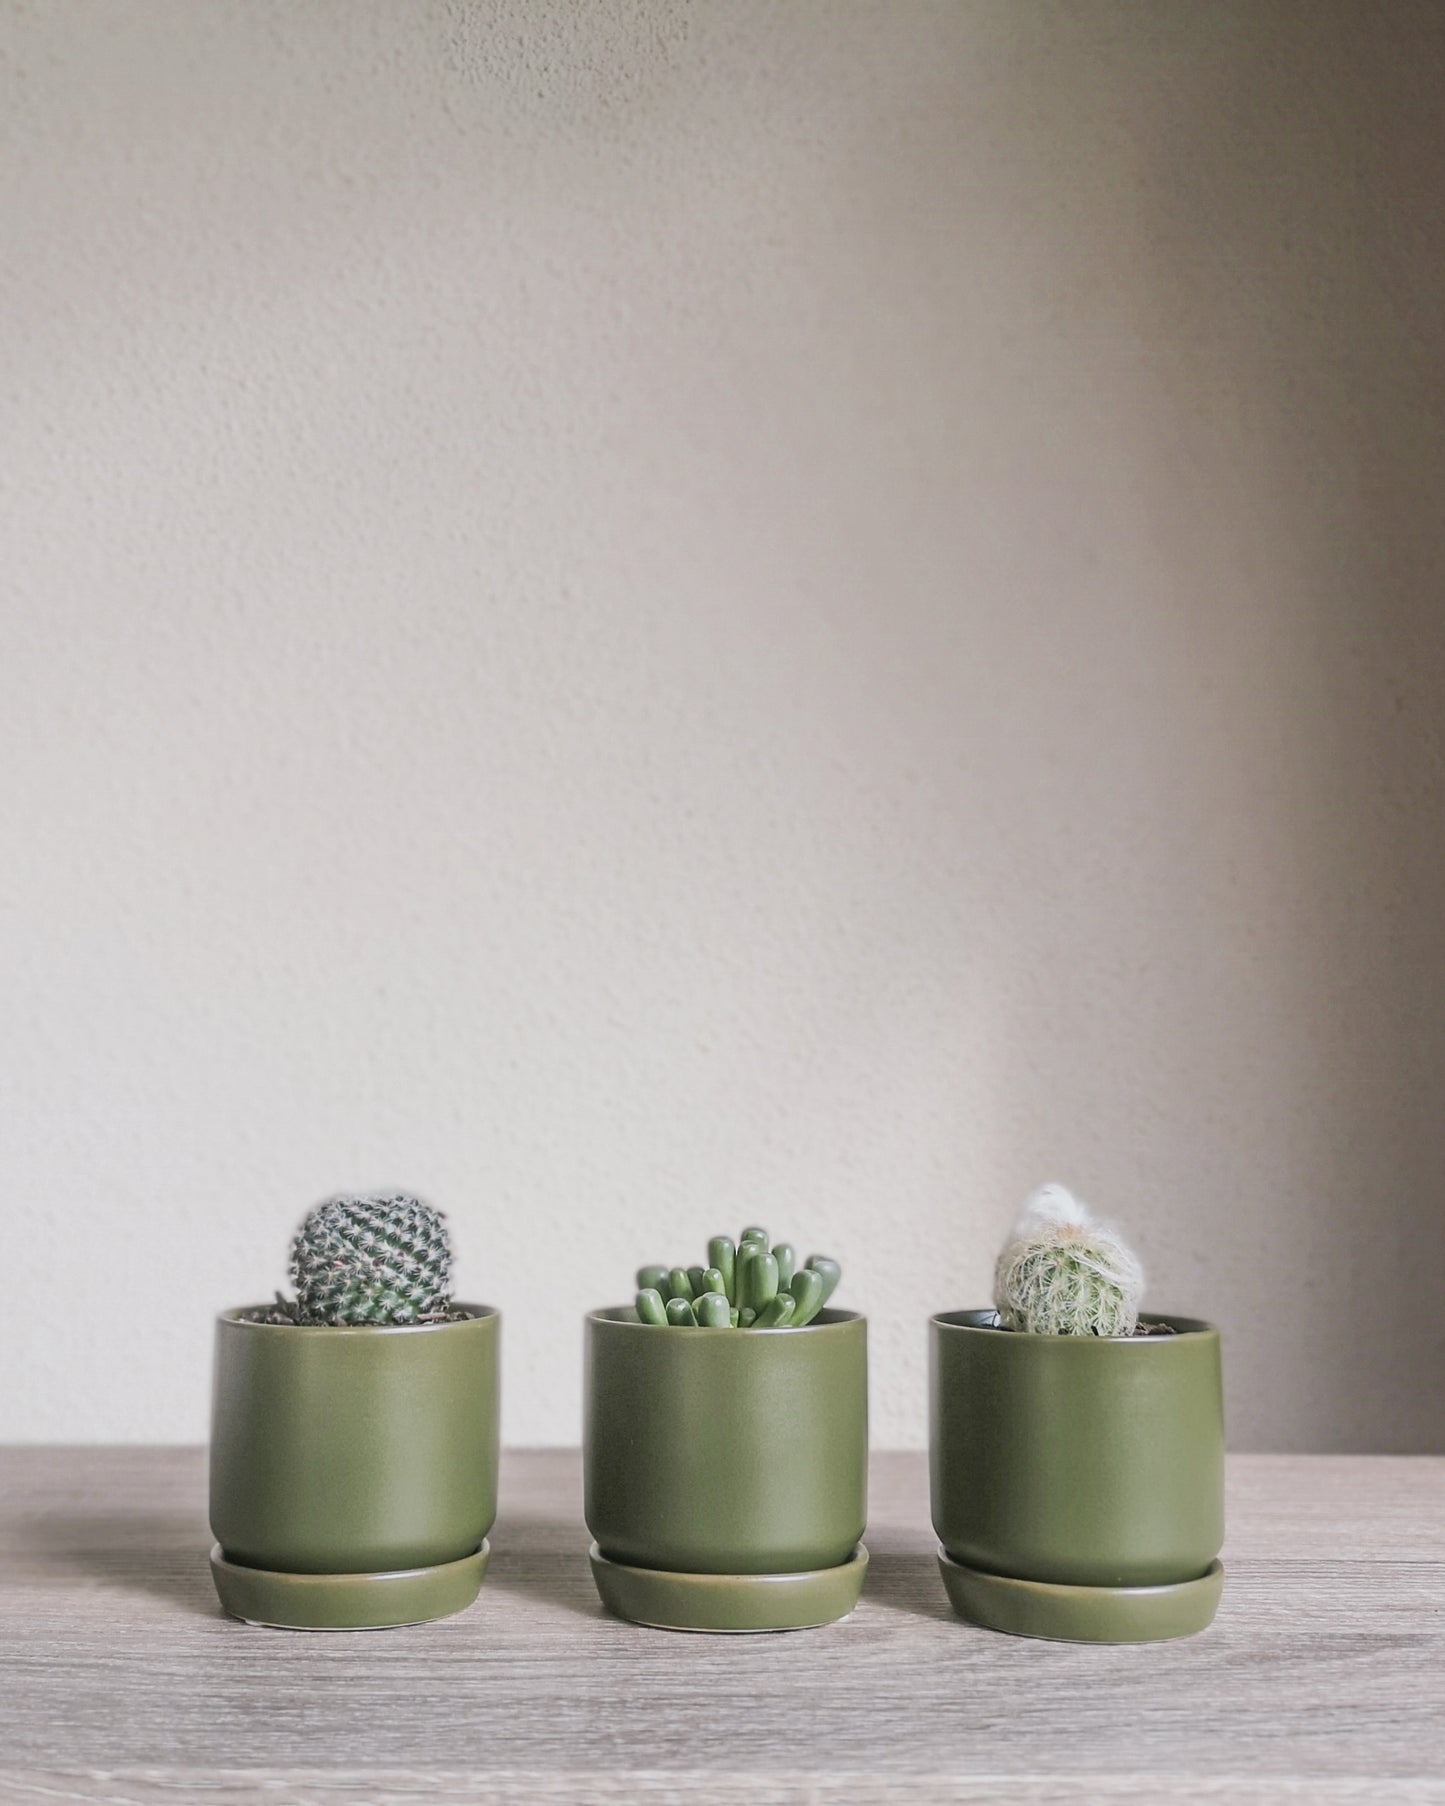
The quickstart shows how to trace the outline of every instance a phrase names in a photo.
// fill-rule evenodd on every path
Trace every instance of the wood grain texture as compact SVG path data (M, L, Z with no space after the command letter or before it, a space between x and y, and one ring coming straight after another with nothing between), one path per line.
M455 1620L411 1630L314 1636L247 1628L220 1615L207 1574L203 1455L196 1450L0 1450L0 1801L343 1806L359 1802L750 1801L765 1806L824 1802L1116 1801L1445 1801L1445 1458L1241 1457L1230 1461L1227 1591L1214 1629L1182 1644L1110 1649L1011 1640L965 1626L950 1615L934 1565L923 1456L874 1458L868 1591L853 1618L822 1631L721 1640L642 1630L603 1615L587 1570L578 1456L573 1452L509 1454L491 1570L478 1605Z

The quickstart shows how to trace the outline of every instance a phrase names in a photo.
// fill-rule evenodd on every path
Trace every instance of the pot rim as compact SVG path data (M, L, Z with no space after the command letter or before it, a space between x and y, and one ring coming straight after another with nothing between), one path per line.
M244 1330L285 1334L323 1334L332 1338L343 1336L416 1335L452 1330L464 1330L482 1322L499 1321L501 1313L497 1307L457 1299L452 1306L471 1314L464 1319L441 1322L405 1324L367 1324L343 1325L257 1322L245 1314L274 1307L266 1304L233 1307L219 1312L216 1319L217 1325L230 1325Z
M985 1309L960 1309L933 1313L930 1318L930 1325L937 1330L962 1332L968 1335L1004 1333L1032 1343L1065 1344L1089 1347L1104 1344L1132 1348L1169 1347L1183 1342L1220 1337L1218 1326L1205 1320L1166 1312L1140 1312L1141 1322L1168 1324L1176 1333L1171 1336L1144 1337L1126 1336L1102 1337L1082 1335L1003 1331L997 1323L978 1321L983 1318L996 1318L997 1312L990 1307Z
M626 1331L649 1332L664 1328L687 1336L698 1335L714 1337L720 1334L719 1330L699 1325L662 1325L644 1324L638 1318L633 1304L590 1309L585 1315L589 1324L607 1325L611 1328ZM801 1326L776 1326L759 1329L755 1325L745 1332L748 1337L782 1337L812 1334L817 1331L844 1333L854 1324L862 1324L867 1321L861 1312L825 1308L814 1321Z

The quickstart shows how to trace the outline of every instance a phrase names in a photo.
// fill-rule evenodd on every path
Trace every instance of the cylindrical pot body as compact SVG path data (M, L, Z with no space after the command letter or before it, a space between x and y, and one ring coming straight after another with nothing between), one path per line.
M930 1328L930 1463L933 1526L945 1550L956 1563L1015 1579L1094 1587L1149 1587L1195 1579L1208 1569L1222 1545L1224 1440L1219 1333L1193 1318L1165 1318L1174 1335L1124 1338L1028 1334L997 1329L992 1311L957 1311L934 1316Z
M826 1309L807 1328L745 1331L645 1325L630 1306L592 1312L587 1319L584 1424L585 1516L603 1557L632 1566L702 1574L780 1574L834 1567L850 1560L865 1528L867 1501L867 1355L865 1319L853 1313Z
M371 1573L424 1567L458 1560L476 1551L495 1521L498 1454L500 1317L491 1307L463 1305L467 1318L446 1323L405 1326L305 1326L249 1322L245 1310L222 1313L216 1328L210 1476L210 1522L225 1558L248 1566L297 1574Z

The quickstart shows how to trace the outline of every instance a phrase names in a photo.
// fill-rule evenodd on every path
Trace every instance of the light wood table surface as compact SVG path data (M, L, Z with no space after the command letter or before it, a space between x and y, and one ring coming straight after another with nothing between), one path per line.
M589 1576L575 1452L508 1454L491 1568L477 1606L451 1621L399 1631L313 1635L252 1629L219 1614L206 1565L205 1456L196 1450L0 1450L0 1802L171 1802L175 1806L442 1801L746 1804L917 1802L1445 1801L1445 1458L1232 1457L1225 1598L1213 1630L1180 1644L1107 1648L1013 1640L964 1625L950 1614L935 1567L923 1456L882 1454L874 1459L868 1586L858 1612L828 1629L759 1637L684 1636L634 1627L602 1614Z

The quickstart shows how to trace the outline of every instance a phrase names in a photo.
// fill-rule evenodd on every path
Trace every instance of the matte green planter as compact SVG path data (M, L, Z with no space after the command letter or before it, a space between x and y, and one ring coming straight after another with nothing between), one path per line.
M297 1628L374 1628L442 1617L470 1605L481 1583L495 1511L498 1450L500 1317L490 1306L460 1305L470 1316L446 1324L350 1327L279 1325L245 1321L245 1311L226 1311L216 1322L209 1518L217 1542L211 1568L223 1607L251 1621Z
M668 1628L718 1631L801 1628L841 1618L856 1604L866 1568L867 1366L866 1321L854 1313L827 1309L807 1328L738 1331L646 1326L629 1306L592 1312L587 1319L584 1442L585 1516L595 1542L592 1565L605 1604L622 1615Z
M1175 1328L1173 1336L1118 1338L1022 1334L993 1328L993 1311L957 1311L934 1316L930 1326L930 1454L932 1513L945 1583L957 1610L977 1622L1018 1634L1092 1641L1141 1641L1192 1634L1212 1621L1222 1584L1224 1438L1219 1333L1210 1325L1188 1318L1145 1318Z

